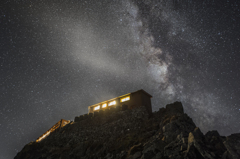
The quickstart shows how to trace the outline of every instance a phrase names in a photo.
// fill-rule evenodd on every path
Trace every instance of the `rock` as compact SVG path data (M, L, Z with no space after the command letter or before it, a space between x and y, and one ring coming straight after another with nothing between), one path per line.
M184 158L187 159L204 159L204 158L200 153L195 147L194 145L190 145L188 149L187 153L186 153Z
M73 149L72 153L76 155L74 156L83 156L85 153L87 149L87 146L85 144L81 143Z
M189 133L188 142L188 150L186 151L190 151L190 149L194 144L194 148L196 148L201 155L203 157L207 159L213 159L217 156L213 153L211 153L211 152L205 145L205 143L203 143L204 139L203 133L202 133L198 127L194 129L194 131Z
M148 151L142 155L141 159L150 159L154 157L156 155L152 152L154 151Z
M221 159L232 159L232 157L228 151L225 151L223 154Z
M239 159L240 157L240 133L236 133L238 134L233 134L229 136L228 135L225 142L224 140L224 144L228 152L227 156L228 156L233 159Z
M205 138L208 140L211 140L213 136L218 137L220 137L219 133L217 132L219 131L214 130L213 131L209 131L205 134Z
M191 131L189 134L188 140L188 144L189 146L195 143L196 142L200 141L200 142L204 139L204 135L203 134L197 126L192 133Z
M179 123L177 121L173 121L175 122L172 122L168 124L163 127L163 133L165 137L164 141L167 143L169 143L174 140L175 140L178 134L179 134L180 128Z
M142 151L143 147L144 146L140 143L137 145L133 145L135 146L131 147L128 153L128 155L132 155L136 153L137 152Z
M214 131L210 131L206 133L205 138L206 143L209 143L206 145L209 145L209 147L214 154L215 154L217 158L222 158L224 152L227 150L223 143L223 141L219 134L215 129Z
M187 150L188 146L187 144L182 144L180 150L183 151Z
M120 151L122 152L116 155L116 159L126 159L127 154L128 153L124 151Z
M164 147L164 156L173 156L171 157L175 156L179 156L178 155L181 150L181 141L177 140L173 141L171 143Z
M113 159L114 158L113 154L108 153L104 158L105 159Z
M142 154L141 151L136 152L133 156L132 159L136 159L141 157Z
M152 142L151 143L144 146L144 150L142 151L143 153L144 154L150 151L154 153L155 154L159 153L157 152L161 152L163 153L164 148L166 144L165 142L159 139L160 140L154 140L156 141Z
M156 154L152 159L164 159L163 156L164 155L160 152Z
M169 113L178 113L183 114L184 112L183 107L181 102L173 102L175 103L166 105L166 111Z
M170 142L175 140L179 134L182 134L182 136L187 137L189 133L190 132L194 130L195 126L196 125L192 122L191 118L187 117L184 115L181 116L176 119L177 120L172 121L164 126L163 126L162 130L165 137L165 142L170 143Z
M240 142L240 134L235 134L231 135L226 138L219 135L217 131L210 131L204 136L200 130L188 115L184 114L182 105L179 101L168 105L167 104L166 108L162 108L157 112L149 116L148 112L144 106L140 106L132 110L128 109L124 111L111 111L107 109L97 115L92 116L87 114L76 117L74 121L62 128L51 133L44 139L39 142L32 142L26 145L17 155L14 159L44 158L55 159L75 159L79 158L84 159L94 159L98 158L105 159L135 159L139 158L146 159L193 159L197 158L212 159L234 159L239 158Z

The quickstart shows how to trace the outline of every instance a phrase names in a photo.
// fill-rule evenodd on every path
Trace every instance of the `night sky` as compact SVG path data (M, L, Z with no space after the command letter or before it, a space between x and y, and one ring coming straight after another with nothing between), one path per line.
M240 3L235 0L207 0L203 1L188 0L184 1L180 0L140 0L95 0L84 1L80 0L56 1L47 0L25 1L10 0L1 2L0 7L0 139L0 159L11 159L28 143L35 140L60 119L73 120L75 116L87 113L88 106L128 93L143 89L153 96L152 101L153 110L156 111L167 104L177 101L182 101L185 111L200 128L204 134L209 130L217 130L222 135L228 135L234 133L240 133L240 9Z

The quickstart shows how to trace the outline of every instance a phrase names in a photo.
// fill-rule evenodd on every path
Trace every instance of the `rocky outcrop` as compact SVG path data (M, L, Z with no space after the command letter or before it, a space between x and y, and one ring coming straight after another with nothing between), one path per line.
M220 136L217 131L209 131L204 135L188 115L184 113L183 107L180 102L174 102L176 103L170 104L149 116L144 106L131 110L117 111L105 114L104 112L86 118L82 117L76 118L75 122L72 122L59 130L52 133L40 142L32 142L26 145L17 155L14 159L76 159L80 158L85 159L93 158L112 159L192 159L236 159L240 158L240 134L234 134L227 137Z
M240 134L233 134L229 136L228 136L224 142L223 142L227 150L227 151L224 152L223 158L226 159L232 158L235 159L239 159L240 157Z

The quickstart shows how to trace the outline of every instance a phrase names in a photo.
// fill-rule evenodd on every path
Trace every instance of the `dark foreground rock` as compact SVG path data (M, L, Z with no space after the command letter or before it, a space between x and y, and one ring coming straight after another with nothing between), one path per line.
M104 159L181 159L240 159L240 134L233 134L227 137L221 137L217 131L210 131L204 135L199 128L195 125L190 117L186 114L185 114L181 102L174 102L176 103L170 104L149 116L144 106L135 109L116 112L107 115L103 113L86 119L83 118L77 122L72 122L61 129L54 132L38 143L32 142L26 145L17 155L14 159L95 159L99 158Z

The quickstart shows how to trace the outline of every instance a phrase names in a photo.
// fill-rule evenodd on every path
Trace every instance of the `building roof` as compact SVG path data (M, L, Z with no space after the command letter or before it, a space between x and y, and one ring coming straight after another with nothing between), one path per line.
M129 93L116 97L102 102L89 106L89 108L92 107L96 107L94 106L98 105L102 103L105 103L116 99L119 98L132 94L140 92L142 92L147 95L151 98L153 97L148 93L142 89L139 90L131 93Z
M129 93L131 94L139 92L142 92L149 96L151 98L153 97L148 93L142 89L140 90L139 90L135 92Z

